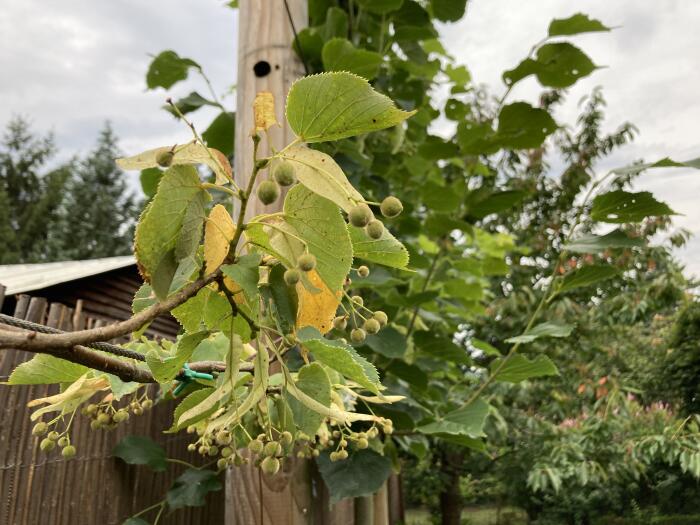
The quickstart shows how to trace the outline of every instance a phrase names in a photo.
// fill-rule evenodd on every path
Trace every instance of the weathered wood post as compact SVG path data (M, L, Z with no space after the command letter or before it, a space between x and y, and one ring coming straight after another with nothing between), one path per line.
M235 151L234 171L237 185L246 188L252 169L252 148L251 132L254 126L253 101L257 92L270 91L275 99L277 120L284 125L271 128L259 145L259 156L270 154L270 145L280 150L295 137L285 120L284 113L287 92L294 81L304 75L304 67L290 46L294 39L293 27L298 32L308 24L307 0L240 0L238 15L238 64ZM390 518L388 492L385 485L377 495L361 498L357 511L355 500L345 500L330 507L328 492L312 463L307 460L290 459L286 461L282 472L274 476L263 475L259 469L251 465L229 469L226 478L226 525L387 525ZM259 214L281 211L283 198L267 207L254 197L248 204L247 217ZM265 180L267 172L259 174L259 180Z
M287 91L294 81L305 74L303 66L290 46L294 39L292 23L297 31L307 26L307 0L240 0L238 14L238 64L235 151L234 171L237 185L246 188L252 169L252 148L251 131L254 126L253 101L257 92L268 91L274 95L278 122L284 123L284 105ZM308 461L287 461L283 472L273 477L265 476L253 465L231 469L227 473L227 509L226 524L231 525L307 525L321 522L313 519L312 496L312 484ZM294 135L290 128L285 124L281 127L272 127L259 146L260 157L269 154L271 145L279 149L291 141ZM252 198L248 206L247 216L280 211L282 199L270 206L265 206L256 198ZM268 175L266 171L258 176L260 181Z

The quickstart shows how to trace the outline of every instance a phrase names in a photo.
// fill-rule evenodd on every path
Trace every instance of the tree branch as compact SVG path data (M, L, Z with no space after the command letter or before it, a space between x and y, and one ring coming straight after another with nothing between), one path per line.
M126 335L137 330L160 315L169 312L196 294L199 290L219 277L221 271L217 271L209 275L191 283L165 300L142 311L127 320L114 324L86 330L56 334L46 334L35 332L16 333L4 331L0 333L0 349L12 349L46 353L50 350L70 350L77 346L102 341L106 341Z

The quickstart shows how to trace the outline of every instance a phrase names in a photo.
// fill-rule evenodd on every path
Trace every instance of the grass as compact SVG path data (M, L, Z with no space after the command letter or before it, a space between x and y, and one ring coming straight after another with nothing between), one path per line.
M462 514L462 525L524 525L528 522L524 511L515 507L501 507L500 512L500 522L498 507L464 507ZM408 509L406 515L406 525L431 525L429 511L422 509Z

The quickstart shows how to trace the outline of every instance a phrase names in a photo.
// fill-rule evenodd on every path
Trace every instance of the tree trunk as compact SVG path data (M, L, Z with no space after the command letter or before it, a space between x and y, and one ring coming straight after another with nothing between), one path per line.
M442 454L441 472L445 481L444 488L440 495L441 525L460 525L462 509L463 505L460 488L461 471L463 466L464 456L463 452L445 450Z

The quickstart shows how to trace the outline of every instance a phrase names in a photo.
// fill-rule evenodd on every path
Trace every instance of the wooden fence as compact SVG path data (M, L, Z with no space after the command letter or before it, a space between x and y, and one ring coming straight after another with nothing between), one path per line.
M163 434L162 429L170 427L173 407L168 404L155 405L152 410L113 431L91 431L88 418L77 417L72 426L71 439L77 450L76 458L66 461L55 451L47 455L39 451L37 440L31 433L30 411L26 407L27 401L57 392L56 386L38 385L16 387L0 386L0 525L119 525L128 517L162 499L175 478L185 468L174 464L164 473L154 473L146 467L129 466L111 456L112 448L127 434L148 436L165 448L169 457L197 464L199 457L185 451L190 438L185 434ZM225 492L209 493L206 506L179 510L163 518L160 524L291 525L396 525L404 522L400 480L394 475L374 497L343 500L331 507L327 490L313 462L294 459L286 463L283 472L270 478L252 465L230 470L225 475ZM75 330L102 325L106 320L83 315L80 300L71 308L57 302L49 303L45 298L18 295L14 311L15 317L65 330ZM33 357L28 352L0 351L0 380L5 381L15 366ZM0 308L4 296L0 285Z

